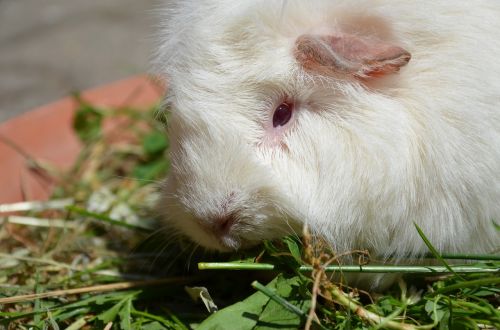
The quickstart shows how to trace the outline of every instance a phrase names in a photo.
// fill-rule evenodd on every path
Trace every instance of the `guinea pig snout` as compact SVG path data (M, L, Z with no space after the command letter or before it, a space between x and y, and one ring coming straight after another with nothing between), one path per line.
M210 226L212 230L216 236L223 236L229 234L232 228L238 221L238 216L236 212L230 212L232 213L218 215L209 219Z
M259 198L255 199L255 196L249 196L247 192L235 190L227 190L209 198L204 205L190 206L186 208L186 211L191 214L196 226L201 229L204 235L189 235L193 238L201 245L223 251L232 251L244 247L250 246L261 240L253 236L262 236L258 233L260 230L258 224L266 218L262 213L262 202L259 202ZM192 232L192 228L187 228L187 233Z
M281 223L274 218L277 195L276 185L268 165L261 160L246 141L236 136L224 136L224 140L210 135L194 135L191 140L178 138L172 140L175 148L172 152L172 168L165 186L165 210L170 224L190 239L202 246L211 249L229 251L254 245L264 239L276 237L280 231L274 227L282 228Z
M208 216L208 225L213 232L217 236L223 236L229 234L232 228L238 221L241 217L241 213L238 209L235 202L238 196L237 192L230 192L227 196L223 197L219 203L216 203L216 206L214 214Z
M198 223L210 237L216 241L217 249L224 250L231 250L238 249L241 245L244 239L241 235L241 229L247 226L246 224L244 208L240 204L242 198L239 194L233 192L218 200L213 203L211 208L202 213L198 213L195 217Z

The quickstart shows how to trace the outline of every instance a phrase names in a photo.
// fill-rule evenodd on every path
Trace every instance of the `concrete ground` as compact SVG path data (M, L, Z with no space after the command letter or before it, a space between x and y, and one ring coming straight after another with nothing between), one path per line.
M154 45L154 28L156 21L155 10L163 0L0 0L0 122L38 106L54 101L76 90L82 90L140 73L147 72Z

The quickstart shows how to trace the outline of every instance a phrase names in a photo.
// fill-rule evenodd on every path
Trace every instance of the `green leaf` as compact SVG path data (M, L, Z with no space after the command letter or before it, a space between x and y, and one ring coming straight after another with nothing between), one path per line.
M130 298L128 295L127 297L123 299L116 304L112 307L104 312L98 315L97 318L105 323L108 323L114 321L114 320L120 311L122 307Z
M264 307L270 300L267 296L260 292L257 292L242 301L225 308L213 314L198 326L196 330L214 330L218 329L222 330L227 329L242 330L254 328ZM274 288L277 281L277 277L267 285Z
M292 236L288 236L284 238L283 239L283 240L287 245L290 252L296 261L300 264L302 264L302 257L300 248L296 237Z
M291 310L282 304L272 299L264 308L260 316L255 329L296 329L300 328L304 320L297 312ZM288 305L291 305L302 312L302 315L306 315L310 307L310 300L301 296L300 290L301 282L300 278L296 276L289 278L279 275L277 278L274 291L277 295L287 301Z
M95 108L85 104L81 103L75 114L73 122L73 127L79 138L85 143L93 140L97 138L101 135L103 118L104 116L102 112Z
M168 142L166 136L161 132L157 131L153 131L144 137L142 144L145 152L150 155L153 155L161 153L166 150L168 146Z
M166 159L160 158L155 161L143 164L137 165L133 170L133 176L137 179L145 181L150 181L154 179L164 175L168 168L169 164Z
M275 254L281 252L280 250L275 247L272 241L266 240L263 243L265 249L267 253L271 254L269 255Z
M162 330L169 329L160 323L156 321L154 321L154 322L146 324L141 324L139 329L146 330Z
M75 303L68 305L69 307L86 306L91 303L95 302L96 304L101 305L106 303L110 301L115 301L122 300L126 295L127 297L130 293L128 292L112 292L94 296L89 296L88 298L82 299Z
M300 256L300 249L296 243L291 237L286 237L282 239L281 238L281 242L277 242L278 247L271 241L264 241L264 247L266 251L272 259L272 263L279 268L292 269L294 270L301 266L303 263ZM287 246L291 254L291 255L284 254L285 250L283 245Z
M172 320L168 320L158 315L154 315L147 312L142 311L138 311L134 309L132 309L130 314L134 315L136 319L143 320L153 320L155 324L157 323L162 325L164 327L160 329L166 329L189 330L177 317L167 310L165 310ZM151 327L155 327L152 324Z
M120 325L121 329L126 330L130 330L132 329L131 324L131 319L132 301L132 297L129 297L124 304L123 308L120 310L118 314L120 318Z
M295 329L299 328L302 322L301 318L278 303L272 300L267 296L261 292L257 292L246 299L240 302L219 311L212 315L198 326L196 330L219 329L232 329L236 330L241 329ZM287 278L286 276L281 274L268 284L266 287L301 309L306 313L309 308L309 299L304 300L299 293L300 279L296 276Z
M431 300L430 300L426 302L425 306L425 310L434 321L441 321L442 319L445 315L446 311L444 310L446 307L439 304Z

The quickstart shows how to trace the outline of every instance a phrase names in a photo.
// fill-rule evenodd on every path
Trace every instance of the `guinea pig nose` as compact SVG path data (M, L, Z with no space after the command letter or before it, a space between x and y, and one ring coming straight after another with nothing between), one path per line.
M229 233L234 224L238 221L239 215L238 209L234 207L234 203L238 195L236 192L232 191L223 198L219 202L216 213L211 217L212 226L212 230L218 235L225 235Z
M219 215L213 218L213 228L216 233L220 235L223 235L228 234L232 226L236 223L237 219L237 214L233 212L228 214Z

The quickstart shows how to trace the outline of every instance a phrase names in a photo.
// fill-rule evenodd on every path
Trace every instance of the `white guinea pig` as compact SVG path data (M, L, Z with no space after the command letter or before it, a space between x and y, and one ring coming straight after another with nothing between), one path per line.
M498 250L500 235L492 223L500 219L500 2L493 0L476 1L312 0L308 1L220 0L184 0L166 9L157 60L159 69L168 82L169 126L172 168L164 188L162 203L168 224L208 249L233 250L292 233L300 233L305 223L312 233L323 237L339 252L362 248L382 256L420 255L428 251L413 224L418 224L435 247L442 252L484 253Z

